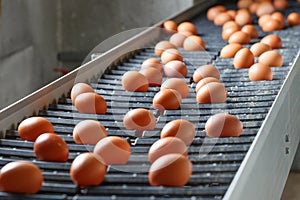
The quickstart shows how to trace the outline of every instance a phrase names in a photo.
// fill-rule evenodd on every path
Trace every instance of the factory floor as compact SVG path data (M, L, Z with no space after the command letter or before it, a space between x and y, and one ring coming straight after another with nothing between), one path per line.
M299 200L300 198L300 172L290 172L288 179L286 183L285 188L283 192L281 200Z

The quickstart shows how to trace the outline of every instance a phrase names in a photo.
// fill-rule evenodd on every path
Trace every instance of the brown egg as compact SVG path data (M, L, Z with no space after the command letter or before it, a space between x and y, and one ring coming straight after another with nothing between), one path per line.
M220 73L219 71L215 66L211 65L207 64L209 65L203 65L197 68L193 74L193 81L197 83L202 79L206 77L214 77L218 79L220 79Z
M205 46L206 46L204 41L200 36L192 35L190 36L188 36L184 41L183 46L186 51L201 51L205 50Z
M240 28L240 26L234 21L232 20L227 22L222 26L222 30L224 30L228 28L233 27Z
M276 35L272 34L270 35L268 35L263 38L262 38L260 42L263 43L267 44L273 49L278 49L282 48L282 41L280 37Z
M242 48L235 54L233 64L234 64L234 68L238 69L243 68L248 68L252 65L254 64L254 56L252 52L247 48Z
M161 54L167 49L173 48L177 49L175 48L177 47L168 41L162 41L158 42L155 46L154 52L157 56L161 57Z
M296 12L293 12L289 14L287 18L288 25L291 26L295 26L300 25L300 14Z
M155 94L154 98L153 99L153 108L157 110L159 110L160 113L162 113L166 110L175 110L179 108L182 100L181 94L176 90L172 89L164 89Z
M274 12L275 11L275 7L273 6L272 2L264 1L266 2L261 2L258 7L256 13L256 15L260 17L261 16L265 14L270 14Z
M180 154L167 154L157 159L151 166L149 170L149 174L148 176L150 185L155 186L165 186L180 187L185 185L189 180L192 173L192 164L188 159L187 157Z
M257 64L254 64L250 67L248 72L249 78L252 81L268 80L272 80L273 79L273 75L272 71L270 67L264 64L260 63L255 63Z
M107 106L106 101L101 95L94 93L83 93L79 95L78 95L75 100L75 106L78 111L78 112L82 113L93 114L105 114L107 110Z
M126 164L130 158L131 150L130 146L128 142L122 138L117 136L108 136L99 141L96 145L93 152L98 160L107 165L113 165Z
M283 10L287 8L288 6L288 1L286 0L274 0L273 3L273 4L275 8L275 9L279 10Z
M191 144L196 134L195 127L192 123L187 120L181 119L177 119L171 121L166 124L165 125L162 130L160 136L161 138L172 137L176 137L182 140L185 144L187 146Z
M232 43L230 44L229 44L223 47L220 53L220 56L223 58L233 58L237 52L238 51L244 47L240 44L236 43Z
M187 76L188 70L184 62L178 60L174 60L165 64L164 68L164 74L166 77L170 77L170 78L174 77L179 78L183 78Z
M240 31L238 31L234 33L229 37L228 42L228 43L232 44L230 43L248 44L249 44L251 39L250 35L247 33Z
M249 6L254 2L251 0L239 0L237 3L237 7L240 9L245 8L249 8Z
M229 14L233 20L235 18L237 14L236 10L227 10L226 12L228 13L226 14Z
M52 133L54 132L54 128L50 121L42 117L31 117L24 120L19 124L18 129L18 133L20 137L24 140L33 141L35 141L38 136L44 133Z
M147 67L149 68L144 68L139 71L139 73L140 73L146 77L148 81L150 87L153 87L160 86L162 81L162 75L161 71L157 69L152 67Z
M243 26L247 24L251 24L252 22L252 17L250 13L247 9L240 9L237 13L236 17L235 18L236 23L241 26Z
M232 20L233 18L226 12L221 12L223 13L219 13L214 19L214 24L217 26L221 26L225 24L227 22Z
M258 20L258 23L261 28L267 21L268 21L272 19L271 14L265 14L261 16L260 16Z
M222 39L224 40L228 40L232 34L236 32L241 30L239 26L232 26L226 29L223 29L222 32Z
M187 156L188 152L187 147L184 142L180 139L176 137L166 137L158 140L154 143L152 145L149 150L148 155L149 161L152 163L157 159L162 156L167 154L178 153L176 154L181 154L185 156Z
M215 82L211 82L204 85L204 86L199 89L196 95L196 99L199 104L221 103L225 102L227 98L227 91L225 87L222 83Z
M69 154L69 150L67 144L61 137L56 134L52 133L43 133L35 140L34 145L34 152L38 160L46 161L59 162L66 162L68 159Z
M163 23L163 27L166 31L166 32L171 34L175 32L177 32L177 26L176 22L175 22L172 20L168 20Z
M188 37L184 34L180 33L176 33L174 34L170 37L169 41L177 47L183 47L184 40Z
M210 82L220 82L220 80L213 77L208 77L201 79L197 84L195 89L196 93L199 91L199 89L205 85Z
M258 35L258 31L254 25L246 24L248 25L243 26L241 30L241 31L249 34L251 38L258 38L259 34Z
M124 90L136 92L144 92L148 91L149 83L147 78L142 74L136 71L129 71L125 73L124 73L122 77L122 85Z
M256 14L257 10L257 9L259 6L259 2L254 2L248 7L250 8L248 8L251 14Z
M39 191L42 185L43 179L43 175L40 169L34 164L30 162L26 161L15 161L7 164L2 167L0 171L0 191L4 192L15 193L35 194Z
M186 82L183 80L179 78L170 78L166 80L162 83L161 90L169 89L173 89L179 92L182 98L184 98L188 97L189 92L189 88Z
M193 34L193 35L197 35L198 33L197 27L192 23L190 22L183 22L179 24L177 28L178 32L189 32Z
M272 67L281 67L283 64L283 60L282 56L277 52L272 50L271 51L267 51L260 55L258 59L258 62L266 65Z
M75 99L79 94L80 94L88 92L94 92L94 89L89 85L85 83L79 83L75 84L72 88L71 93L70 97L71 95L71 99L74 105Z
M265 32L271 32L276 30L280 30L281 28L280 29L281 25L280 22L276 19L272 19L271 17L271 19L264 23L262 27L262 30Z
M156 125L156 119L153 113L149 110L142 108L136 108L138 109L134 109L127 112L123 119L123 123L125 128L128 130L136 130L140 133L141 133L145 130L151 130L155 129Z
M258 42L254 44L253 44L250 49L250 50L253 54L256 57L260 56L263 53L272 49L269 45L264 43Z
M108 134L104 126L99 122L95 120L83 120L76 125L73 130L73 138L76 144L95 144L100 140L108 135Z
M219 113L210 117L207 121L205 125L205 129L206 133L209 137L237 137L241 135L243 131L243 125L239 119L235 116L227 113Z
M107 168L104 164L97 159L94 154L90 152L86 152L81 154L75 158L71 165L70 170L70 175L73 182L83 188L85 187L98 185L102 183L105 177Z
M219 13L227 11L226 10L226 8L224 6L219 5L209 8L206 15L208 20L213 21L214 21L214 19Z
M164 51L161 55L161 59L163 64L165 64L173 60L176 60L183 61L183 57L181 53L176 49L168 49Z
M146 68L151 67L155 68L162 72L163 70L163 66L159 60L155 58L149 58L147 59L142 63L141 68L142 69Z
M278 12L275 12L271 14L271 18L279 21L280 23L280 28L278 29L283 29L285 25L285 19L284 15L280 12L276 11Z

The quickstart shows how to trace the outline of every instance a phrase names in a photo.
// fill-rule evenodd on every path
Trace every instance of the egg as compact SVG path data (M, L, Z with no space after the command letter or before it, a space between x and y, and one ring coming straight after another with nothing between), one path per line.
M275 8L275 9L282 10L286 9L288 6L288 1L286 0L274 0L273 3L273 4Z
M42 185L42 183L44 179L41 170L34 164L30 162L26 161L13 161L15 162L10 162L3 166L0 171L0 191L4 192L17 193L33 194L37 193L40 189Z
M272 34L271 34L269 35L268 35L262 38L260 42L263 43L267 44L273 49L278 49L282 48L282 41L280 37L276 35Z
M240 28L240 26L234 21L232 20L227 22L222 26L222 30L224 30L228 28L233 27Z
M226 14L229 14L233 20L235 18L237 14L236 10L227 10L226 12L228 13Z
M161 55L161 59L163 64L165 64L173 60L176 60L183 61L183 57L181 53L176 49L168 49L164 51Z
M187 147L184 142L180 139L176 137L167 137L160 139L153 143L150 148L148 152L148 157L150 162L152 163L157 159L162 156L168 154L176 153L181 154L185 156L187 156L188 152Z
M76 184L83 188L90 186L94 186L98 185L102 183L104 179L106 174L107 166L98 160L93 153L89 152L88 152L80 154L76 157L72 163L70 168L70 172L71 180Z
M213 21L214 19L219 13L224 12L226 11L226 7L221 5L219 5L209 8L206 14L208 20Z
M117 165L126 164L130 158L131 150L130 146L128 142L122 138L117 136L108 136L99 141L96 145L93 151L97 159L98 159L102 162L107 165Z
M225 24L227 22L232 20L233 18L226 12L223 12L219 13L219 14L215 16L214 20L214 24L217 26L221 26Z
M186 82L183 80L179 78L170 78L163 82L163 83L161 87L161 90L169 89L173 89L179 92L182 98L184 98L188 97L189 92L189 88Z
M69 150L67 144L61 137L54 133L43 133L35 140L34 145L34 151L35 155L38 160L46 161L59 162L66 162L68 159L69 154Z
M278 12L275 12L271 14L271 18L279 21L280 22L280 26L279 29L283 29L285 25L285 19L284 15L280 12L276 11Z
M256 14L257 9L259 6L259 2L254 2L248 7L250 8L248 8L251 14Z
M222 83L216 82L210 82L201 87L196 94L196 99L199 104L200 104L221 103L226 102L227 96L227 91L225 87Z
M142 74L136 71L127 71L127 72L123 74L122 79L122 86L124 90L136 92L144 92L148 91L149 83L147 78Z
M205 129L206 133L209 137L237 137L241 135L243 131L243 125L241 121L235 116L227 113L219 113L210 117L207 121L205 125Z
M189 161L187 157L180 154L167 154L157 159L150 167L148 176L150 185L155 186L165 186L180 187L185 185L189 180L192 173L192 165L190 161Z
M170 38L169 41L177 47L183 47L184 40L187 38L187 35L182 33L177 33L173 34ZM187 33L189 33L188 31ZM191 33L190 34L191 36Z
M141 66L141 69L148 68L148 67L152 67L157 69L162 72L163 68L163 66L159 60L155 58L149 58L145 60L144 60Z
M85 120L81 121L77 124L76 125L73 130L73 138L76 144L95 144L100 140L107 136L108 134L104 126L99 122L95 120Z
M155 46L154 51L155 55L159 56L160 58L161 56L161 55L166 49L175 48L176 50L176 46L171 43L168 41L162 41L158 42Z
M197 35L198 33L197 27L191 22L183 22L179 24L177 28L177 31L180 32L185 32L187 31L193 34L193 35Z
M79 95L78 95L75 100L75 106L78 111L78 112L82 113L91 114L105 114L107 110L107 105L106 101L101 95L94 93L83 93Z
M234 33L229 37L228 42L228 43L232 44L230 43L248 44L249 44L251 39L250 35L247 33L240 31L238 31Z
M172 20L168 20L163 23L163 27L166 31L168 33L173 33L177 31L177 25L175 21Z
M175 137L176 137L182 140L185 144L187 146L191 144L196 134L195 127L190 121L182 119L177 119L171 121L166 124L165 125L161 131L160 138Z
M238 69L243 68L248 68L252 65L254 64L254 56L252 52L247 48L242 48L235 54L233 62L234 68Z
M289 26L295 26L300 25L300 14L296 12L294 12L290 13L287 17L287 21Z
M241 30L239 26L232 26L228 28L222 30L222 39L224 40L228 40L232 34L236 32Z
M256 15L260 17L261 16L265 14L270 14L274 12L275 11L275 7L273 6L272 2L264 1L265 2L261 2L258 7L256 11Z
M180 106L182 99L181 95L177 90L171 89L164 89L155 94L154 98L153 99L153 108L157 110L161 113L162 113L166 110L176 110L181 107Z
M153 113L149 110L142 108L136 108L138 109L133 109L127 112L123 119L123 123L125 128L128 130L136 130L140 133L144 131L145 130L151 130L155 129L156 125L156 119Z
M262 25L262 30L265 32L271 32L276 30L280 30L281 25L279 21L276 19L271 19L269 20Z
M182 78L186 77L188 72L188 68L186 66L184 62L178 60L174 60L165 64L164 69L163 67L164 72L164 76L172 78L173 77Z
M244 47L240 44L236 43L232 43L230 44L229 44L225 46L221 49L220 56L223 58L233 58L237 52L238 51Z
M94 92L94 89L89 85L85 83L78 83L74 85L71 90L71 99L74 105L75 99L79 94L80 94L88 92Z
M160 86L162 81L162 75L161 71L157 69L152 67L147 67L149 68L144 68L139 71L139 73L140 73L146 77L148 81L150 87L153 87Z
M239 0L237 3L237 7L240 9L245 8L249 8L249 7L252 3L254 1L250 0Z
M46 119L47 118L39 117L31 117L24 120L19 124L18 129L18 133L20 137L24 140L33 141L35 141L38 136L44 133L52 133L54 132L54 128L51 122Z
M255 38L254 39L258 38L259 34L258 31L254 25L249 24L244 26L243 26L241 30L241 31L249 34L251 38Z
M262 27L264 23L265 23L271 19L272 19L271 14L265 14L261 16L260 16L258 20L258 23L260 27Z
M248 72L249 78L252 81L268 80L272 80L273 79L273 75L272 71L270 67L264 64L260 63L255 63L250 67Z
M258 42L254 44L253 44L250 49L250 50L253 54L256 57L260 56L263 53L272 49L269 45L264 43Z
M235 15L235 20L238 25L243 26L247 24L251 24L252 22L252 18L251 13L247 10L249 9L242 9L238 10L236 17Z
M267 51L260 55L258 59L258 62L266 65L272 67L281 67L283 64L283 59L281 55L277 52L272 50L268 51Z
M192 35L190 36L189 36L184 40L183 45L184 49L187 51L201 51L205 50L206 45L204 41L200 36Z
M218 79L220 79L220 73L218 69L213 65L207 64L209 65L204 65L200 66L194 71L193 76L193 81L197 83L198 82L202 79L206 77L214 77Z
M197 93L199 89L205 85L210 82L220 82L220 80L213 77L208 77L201 79L197 84L195 89L196 93Z

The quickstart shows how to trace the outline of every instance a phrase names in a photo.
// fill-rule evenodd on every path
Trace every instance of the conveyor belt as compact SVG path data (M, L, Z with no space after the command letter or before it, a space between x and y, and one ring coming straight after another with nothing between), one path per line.
M47 118L53 123L55 130L68 144L70 152L69 161L64 163L36 161L33 150L33 143L20 140L15 129L7 131L6 138L0 140L0 167L11 161L20 160L31 160L42 169L45 180L39 193L35 195L14 195L0 192L0 198L5 199L21 198L44 199L171 199L222 199L235 175L271 107L289 72L300 47L300 42L291 39L300 35L300 27L295 27L276 32L283 39L283 48L275 51L280 52L284 60L283 68L272 68L275 80L269 81L250 82L248 76L248 69L234 70L232 59L223 59L219 57L219 52L226 42L221 39L221 27L215 27L212 22L207 21L204 12L197 17L191 20L197 25L200 35L207 44L207 52L186 52L182 49L184 60L187 65L189 73L185 81L189 84L190 90L188 98L183 99L180 110L167 110L162 116L152 109L152 100L159 87L152 87L145 93L123 91L120 81L123 73L129 70L139 70L141 63L149 57L154 57L153 46L143 49L127 60L108 71L96 82L91 84L95 91L103 96L108 104L108 110L106 115L83 114L78 113L72 105L70 98L61 98L57 104L51 104L48 109L39 111L38 115ZM123 166L109 166L104 182L98 186L81 189L72 183L69 174L69 169L72 161L78 154L92 149L92 146L77 145L73 142L72 133L74 126L83 119L97 119L106 127L109 135L116 135L124 137L131 143L132 155L128 164ZM193 164L193 174L187 185L181 188L163 187L153 187L149 185L147 173L150 164L147 157L148 148L159 138L160 131L166 122L179 118L186 119L192 122L197 130L196 136L189 149L189 158ZM228 98L226 103L214 104L197 104L194 90L196 84L191 81L191 76L198 66L212 62L221 71L221 79L228 91ZM206 120L214 113L227 112L235 115L242 121L244 128L243 134L239 137L231 138L206 138L204 128ZM145 131L143 137L137 138L134 131L125 130L122 123L123 117L131 108L150 108L156 115L158 120L156 129L152 131ZM295 3L283 14L287 15L291 10L300 9L299 4ZM260 38L265 35L257 25L260 32ZM229 4L230 8L235 6ZM252 43L257 41L252 39Z

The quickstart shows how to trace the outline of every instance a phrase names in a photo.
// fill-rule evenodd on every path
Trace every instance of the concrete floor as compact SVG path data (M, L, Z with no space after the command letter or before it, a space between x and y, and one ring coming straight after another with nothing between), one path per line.
M288 179L284 190L282 196L281 200L299 200L300 198L300 172L291 172L288 177Z

